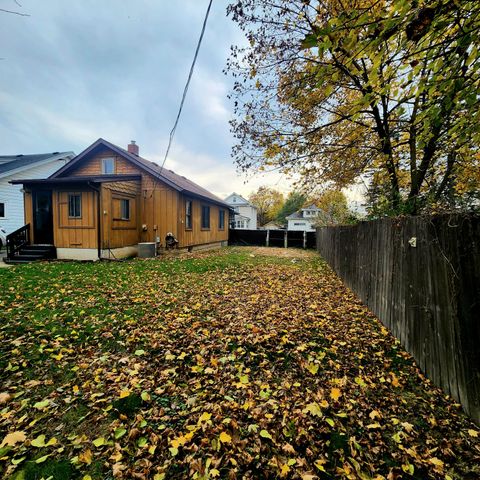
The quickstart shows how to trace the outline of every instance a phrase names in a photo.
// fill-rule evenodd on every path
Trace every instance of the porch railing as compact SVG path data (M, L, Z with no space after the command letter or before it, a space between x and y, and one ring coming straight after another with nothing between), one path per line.
M30 244L30 224L28 224L7 235L6 240L7 258L12 259L18 251L24 246Z

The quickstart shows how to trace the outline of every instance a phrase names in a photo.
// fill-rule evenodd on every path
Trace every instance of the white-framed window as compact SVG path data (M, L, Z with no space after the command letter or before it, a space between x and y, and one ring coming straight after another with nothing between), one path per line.
M221 209L219 211L219 224L218 226L219 230L224 230L225 226L225 210Z
M69 194L68 197L68 214L69 218L81 218L81 194Z
M114 174L115 172L115 159L112 157L102 158L102 174Z
M303 222L294 222L294 226L305 226L305 223Z
M0 218L6 218L6 206L5 202L0 202Z

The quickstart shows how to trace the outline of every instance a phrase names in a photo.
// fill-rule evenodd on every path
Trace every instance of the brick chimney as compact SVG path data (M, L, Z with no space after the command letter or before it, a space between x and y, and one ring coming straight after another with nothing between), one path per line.
M131 143L127 145L129 146L127 148L128 152L138 156L139 154L139 146L137 145L136 144L135 140L131 140Z

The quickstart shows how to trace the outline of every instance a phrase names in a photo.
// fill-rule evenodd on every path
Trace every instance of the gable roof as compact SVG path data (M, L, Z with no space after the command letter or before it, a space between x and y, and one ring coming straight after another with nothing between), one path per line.
M256 209L257 207L251 203L249 201L239 194L235 192L232 193L223 200L231 206L246 206L244 205L250 206ZM236 197L240 199L242 200L238 202L229 201L230 197L231 199L232 197Z
M304 219L303 213L302 211L298 211L293 213L288 216L284 217L288 220L292 219Z
M222 206L229 208L229 205L218 197L199 185L172 171L161 167L155 163L136 155L101 138L99 139L48 178L54 178L65 177L78 162L99 150L103 147L105 147L134 164L151 175L165 183L180 192L194 195L211 201Z
M314 204L311 204L310 206L302 208L301 210L309 210L320 211L321 209Z
M0 176L5 176L13 172L22 171L40 164L47 163L51 161L55 161L61 159L70 159L74 157L74 152L58 152L39 154L34 154L22 155L24 154L5 156L0 156Z

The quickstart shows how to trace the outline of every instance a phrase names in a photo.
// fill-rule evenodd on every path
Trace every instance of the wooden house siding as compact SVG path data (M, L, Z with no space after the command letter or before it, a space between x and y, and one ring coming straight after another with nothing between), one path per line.
M102 224L101 228L102 248L107 249L117 248L131 245L135 245L139 242L141 225L140 222L140 182L136 181L129 182L115 182L103 184L101 192L101 206ZM130 218L127 220L121 218L121 200L128 200L130 205Z
M178 239L180 246L185 247L208 243L228 241L228 212L226 208L222 208L207 201L205 201L185 195L180 195L181 201L180 200L179 227ZM210 229L202 229L201 224L201 211L202 205L210 206ZM192 229L186 229L186 201L192 201ZM225 210L224 225L223 230L219 230L219 210Z
M93 191L84 191L76 189L65 191L53 191L53 214L54 236L54 245L59 248L97 248L98 241L97 197L98 193ZM68 201L69 194L81 194L81 218L69 218Z
M123 175L132 174L141 175L142 179L138 193L138 201L140 208L139 216L140 222L139 239L134 243L154 241L158 237L163 245L167 233L171 232L178 236L178 192L172 188L122 157L114 154L106 149L82 164L77 166L68 176L102 175L102 158L115 158L115 169L114 173ZM115 243L120 241L117 231ZM145 225L146 229L141 228Z
M156 176L147 165L144 169L141 162L149 162L141 158L138 165L135 158L130 159L121 155L115 146L111 148L100 146L93 152L88 152L75 163L53 175L50 184L47 179L43 185L52 190L54 237L54 246L61 248L76 248L103 251L136 245L141 242L156 242L165 247L165 238L170 231L179 241L178 246L182 248L206 244L217 244L228 240L228 206L221 207L214 199L207 199L212 194L184 178L167 171L165 180ZM68 193L80 193L82 197L82 218L68 218ZM25 195L25 220L32 224L33 214L32 196L28 191ZM185 199L192 200L192 229L185 229ZM202 228L202 206L210 206L210 228ZM105 158L114 158L114 170L107 175L101 170ZM121 211L124 200L128 200L129 212L128 218L122 218ZM224 210L224 227L219 229L219 210ZM187 194L189 185L195 190ZM32 183L30 188L41 188Z

